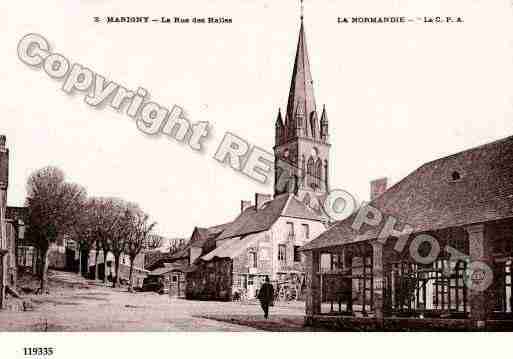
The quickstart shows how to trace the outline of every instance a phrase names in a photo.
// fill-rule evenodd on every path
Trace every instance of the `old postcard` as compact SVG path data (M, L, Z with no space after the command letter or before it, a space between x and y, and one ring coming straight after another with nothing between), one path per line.
M470 355L485 356L490 345L497 351L508 342L499 334L492 345L470 340L469 333L513 331L513 9L512 0L249 1L243 0L151 1L95 0L16 1L5 2L0 13L1 63L0 188L0 339L1 358L129 357L172 355L235 357L316 356L320 350L328 355L360 355L363 349L381 356L384 348L393 352L410 336L400 332L424 332L417 343L404 348L437 347L448 355L464 355L447 340L447 332L458 332ZM291 337L261 336L255 332L305 332ZM196 332L237 332L213 337ZM84 344L85 338L98 339L98 346ZM179 332L195 332L194 337L183 337ZM432 350L415 354L433 357ZM369 332L356 338L351 332ZM390 342L390 331L399 342Z

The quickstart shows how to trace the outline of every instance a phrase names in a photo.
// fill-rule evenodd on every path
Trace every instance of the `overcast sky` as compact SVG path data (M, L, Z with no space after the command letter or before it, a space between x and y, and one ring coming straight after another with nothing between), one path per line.
M253 199L254 192L272 192L272 186L263 186L218 163L212 158L226 130L270 151L274 143L274 123L278 109L286 105L299 27L299 1L210 0L182 1L70 0L34 1L16 0L0 13L0 36L1 132L7 135L11 156L9 205L23 205L27 176L36 169L50 164L63 168L69 180L83 184L92 196L119 196L139 203L159 224L160 233L167 236L189 236L195 226L209 226L232 220L239 211L241 199ZM317 105L326 104L331 136L331 186L355 193L360 199L368 199L369 180L387 175L394 183L425 162L513 134L513 8L511 0L402 0L357 0L305 1L305 27ZM50 78L44 71L31 69L16 57L16 46L23 35L34 32L46 36L53 50L133 90L140 86L148 90L152 100L170 108L175 104L184 108L192 122L208 121L214 131L201 154L169 138L144 136L127 115L108 108L94 109L83 102L84 94L67 95L60 89L62 82ZM93 16L197 16L223 16L233 18L233 24L216 25L134 24L96 24ZM337 16L439 16L463 16L464 24L337 24Z

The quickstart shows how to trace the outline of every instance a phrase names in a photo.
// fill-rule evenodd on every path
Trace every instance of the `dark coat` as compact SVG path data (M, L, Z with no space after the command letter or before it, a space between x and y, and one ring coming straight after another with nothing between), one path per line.
M263 283L258 294L258 298L260 301L269 303L273 302L274 298L274 290L273 286L269 283L265 282L266 283Z

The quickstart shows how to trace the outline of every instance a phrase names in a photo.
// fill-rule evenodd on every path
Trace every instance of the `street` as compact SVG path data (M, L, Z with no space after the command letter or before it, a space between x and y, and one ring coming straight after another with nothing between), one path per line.
M82 284L73 283L65 287L54 287L51 294L42 296L32 295L24 297L32 302L33 310L21 312L4 311L0 313L0 331L256 331L259 326L243 326L230 323L232 316L238 319L243 318L255 321L263 320L263 314L257 302L240 303L236 302L195 301L172 298L167 295L161 295L151 292L128 293L126 288L113 289L102 284L84 280ZM275 317L294 319L294 328L299 329L304 313L304 303L298 302L286 304L278 304L270 310L271 321ZM76 276L60 273L52 273L53 281L59 280L64 281L76 280ZM276 322L272 330L287 330L287 328L276 328ZM219 321L205 318L219 318Z

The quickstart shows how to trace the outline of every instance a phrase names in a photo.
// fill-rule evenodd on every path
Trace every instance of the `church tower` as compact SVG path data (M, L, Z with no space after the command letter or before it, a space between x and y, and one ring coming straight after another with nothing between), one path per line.
M324 198L329 189L329 155L330 145L328 141L328 119L325 106L323 106L321 116L317 110L309 61L302 11L299 35L286 112L282 115L279 109L275 127L275 145L274 150L276 171L274 191L276 195L286 192L293 192L306 204L314 208L318 208L316 199ZM289 179L287 186L283 180L283 170Z

